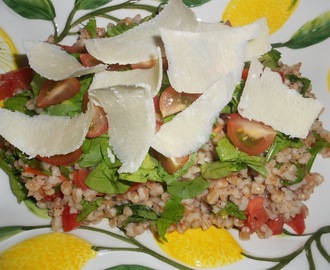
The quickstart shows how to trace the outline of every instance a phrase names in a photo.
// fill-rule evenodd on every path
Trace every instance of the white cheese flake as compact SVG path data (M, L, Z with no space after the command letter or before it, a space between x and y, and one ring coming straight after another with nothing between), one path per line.
M32 158L38 155L46 157L56 155L69 153L79 148L83 143L93 116L93 107L90 103L87 111L84 115L83 113L72 118L68 117L60 116L41 115L31 116L18 112L13 112L9 110L0 108L0 135L13 145L28 155Z
M291 90L283 83L279 73L271 71L268 67L263 70L263 66L255 57L251 62L249 73L238 108L239 113L244 117L253 120L262 122L273 127L274 129L292 137L305 138L308 134L310 127L321 111L323 107L318 100L311 98L305 98L295 90Z
M158 53L159 57L155 65L148 69L138 69L123 71L105 71L95 74L93 81L89 89L89 91L102 88L106 88L118 85L133 85L146 84L150 85L152 96L156 96L158 93L161 86L162 80L163 71L162 66L162 60L159 48Z
M186 109L174 117L170 122L163 124L158 132L156 134L152 146L155 150L167 157L181 157L196 151L209 140L213 125L216 118L225 105L231 100L232 94L236 83L231 73L226 75L221 77L194 102Z
M118 172L122 172L133 173L140 167L151 145L155 130L155 124L156 124L153 100L149 85L135 85L131 86L115 86L104 89L91 90L90 95L97 99L107 114L109 125L109 131L110 145L112 146L114 154L118 157L122 164Z
M37 41L25 41L23 45L29 61L29 65L38 73L42 76L48 79L55 80L60 80L72 77L79 77L84 75L101 71L105 69L106 65L99 64L99 65L92 67L84 67L79 61L59 47L58 45Z
M96 58L106 63L111 64L115 63L124 64L131 64L148 61L151 59L157 59L157 47L161 48L163 53L163 44L160 38L159 29L162 27L169 29L174 29L191 31L194 30L198 23L195 14L183 4L181 0L170 0L161 12L154 18L131 29L118 36L107 38L86 40L85 44L88 52Z

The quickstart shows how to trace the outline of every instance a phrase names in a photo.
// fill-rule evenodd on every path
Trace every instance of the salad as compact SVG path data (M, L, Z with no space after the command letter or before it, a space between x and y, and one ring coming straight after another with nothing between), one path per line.
M31 208L44 210L52 219L52 230L70 231L83 225L96 224L106 217L110 226L119 228L132 238L149 229L165 239L168 232L200 227L206 229L213 225L220 227L240 229L240 239L248 240L253 232L263 239L282 233L283 226L288 225L298 234L303 234L308 210L304 203L324 180L320 174L312 171L313 162L319 153L325 157L329 156L330 134L318 119L319 107L308 128L307 134L300 137L293 136L280 124L278 130L276 122L259 121L246 117L242 103L248 85L257 87L258 83L253 80L258 72L258 64L262 65L262 72L271 72L270 78L298 94L299 98L310 101L315 99L309 80L300 74L300 64L289 66L282 64L279 51L270 48L261 54L253 50L252 55L248 60L242 49L250 40L257 39L262 23L251 26L251 34L234 53L238 59L223 59L225 76L221 76L220 85L213 77L205 92L179 91L173 84L183 82L186 64L182 66L176 56L183 53L171 51L170 43L184 31L191 33L186 35L199 45L196 35L201 36L203 44L211 31L217 31L231 39L231 31L237 31L234 36L248 29L233 28L222 23L209 25L199 24L192 30L182 21L179 30L163 22L162 12L169 12L166 6L160 14L142 19L138 16L104 28L98 28L92 18L80 32L79 40L72 46L57 44L51 36L47 44L27 43L26 47L31 66L23 68L1 75L1 126L8 125L8 121L19 121L24 129L23 137L27 140L19 144L12 134L1 128L1 167L9 176L12 190L19 202L28 201ZM134 30L156 24L165 46L156 47L152 59L127 60L125 64L119 55L114 63L94 48L101 48L103 40L119 39ZM34 52L40 55L45 46L55 52L77 61L79 65L77 69L55 78L55 70L46 70ZM121 81L112 87L105 77L107 73L138 78L126 85ZM165 128L193 135L168 137L159 135ZM189 10L176 8L182 2L173 0L167 5L184 12L191 21ZM33 146L26 142L37 133L41 133ZM66 146L62 153L57 153L50 145ZM146 82L142 77L147 71L154 80ZM187 77L192 80L196 73L190 69ZM75 147L68 147L67 138L75 143ZM47 124L52 130L53 136L43 127ZM237 60L233 70L225 68ZM31 119L38 119L35 126L29 124ZM39 137L44 137L45 144L40 146ZM214 95L219 88L225 90L219 95ZM202 142L196 142L196 137L203 137ZM295 116L286 114L284 118L289 119ZM203 76L214 75L210 70ZM65 127L56 124L58 119ZM158 90L153 95L151 88ZM124 105L120 106L120 100L124 100ZM202 106L205 99L208 106ZM259 100L261 106L266 100ZM178 127L177 122L186 128ZM141 55L134 51L133 55Z

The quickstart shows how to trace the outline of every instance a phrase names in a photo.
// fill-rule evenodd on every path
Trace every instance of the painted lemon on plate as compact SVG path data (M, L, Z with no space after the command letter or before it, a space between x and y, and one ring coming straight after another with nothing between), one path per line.
M80 238L73 235L62 233L51 233L47 234L44 234L30 238L15 245L4 251L0 255L0 270L20 270L22 269L37 270L43 269L44 270L77 270L82 268L88 261L96 256L96 251L91 249L92 245L88 242Z
M18 53L17 49L13 42L9 36L5 31L4 29L0 27L0 73L8 72L9 71L17 68L17 66L14 55Z
M224 11L222 16L222 20L225 21L229 20L232 26L240 26L248 24L262 17L266 17L268 23L269 29L271 34L275 32L282 27L289 18L293 13L299 4L300 0L280 0L282 1L274 0L231 0L226 7Z
M212 226L207 230L203 230L200 228L194 229L190 229L181 234L176 231L166 234L167 242L157 239L157 242L161 249L167 254L189 265L196 267L208 268L211 267L218 267L231 264L242 259L244 255L241 255L242 249L229 232L225 229Z

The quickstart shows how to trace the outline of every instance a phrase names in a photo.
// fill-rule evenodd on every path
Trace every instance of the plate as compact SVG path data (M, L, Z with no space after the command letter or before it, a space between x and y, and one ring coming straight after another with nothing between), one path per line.
M311 79L316 97L325 105L325 112L320 116L326 129L330 130L330 42L329 38L310 46L315 40L315 36L311 38L305 36L306 44L297 48L291 48L284 46L277 48L282 54L283 62L289 65L302 62L301 72L303 76ZM329 27L330 19L330 2L326 0L316 0L314 1L300 1L296 3L297 7L285 22L281 22L281 27L270 36L271 44L284 43L289 40L308 23L318 18ZM0 6L2 20L0 26L11 37L19 54L24 54L21 41L27 39L46 40L54 30L53 25L47 20L28 20L19 16L11 10L1 1ZM324 226L330 225L330 179L329 160L318 157L313 167L313 171L319 172L324 176L325 180L323 184L317 188L307 203L309 210L309 215L306 221L306 233L312 233ZM28 211L24 204L18 204L10 189L8 178L4 172L0 171L0 211L1 215L0 226L23 225L27 226L48 224L49 220L40 218ZM265 240L261 240L254 236L248 241L240 241L236 231L230 231L234 237L245 251L250 254L263 257L274 257L286 255L298 249L307 241L308 236L295 237L279 236ZM130 252L112 252L99 252L96 258L88 262L84 269L103 269L122 264L137 264L147 266L156 269L175 269L145 254ZM227 1L212 0L208 1L187 0L187 3L203 3L193 9L199 19L206 22L215 22L221 20L223 12L229 2L244 2L235 0ZM99 233L82 230L76 230L71 233L78 236L96 245L107 245L111 244L121 246L122 242ZM61 0L52 0L57 15L55 20L60 33L63 29L67 18L74 5L74 0L66 1L65 6ZM222 269L266 269L272 267L275 263L257 261L246 258L229 266L220 267ZM14 244L38 234L49 232L48 228L25 232L0 242L0 252ZM282 269L309 269L305 253L304 251ZM312 253L317 269L329 269L329 264L320 254L316 246L312 244ZM151 233L145 233L137 238L142 243L161 254L163 253L156 244ZM135 9L115 11L114 16L122 18L140 13L143 17L149 13ZM325 234L322 238L322 242L325 248L330 252L330 234ZM156 6L160 2L152 1L140 1L139 4L146 4ZM107 223L103 222L96 227L109 230ZM107 25L105 19L99 19L97 23ZM124 1L113 0L109 5L114 5ZM247 10L254 8L253 3L258 1L251 0L251 5ZM79 15L87 14L87 10L80 10ZM64 43L70 44L72 39L64 39ZM280 0L276 4L281 5Z

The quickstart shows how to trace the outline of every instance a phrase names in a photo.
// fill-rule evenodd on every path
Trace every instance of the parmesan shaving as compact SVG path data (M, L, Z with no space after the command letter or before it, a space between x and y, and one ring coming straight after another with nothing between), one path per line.
M160 49L158 49L158 53L159 57L157 62L152 68L146 69L137 69L125 71L105 71L95 74L93 81L89 89L89 91L102 88L106 88L118 85L131 85L146 84L150 85L152 96L156 96L158 93L161 86L163 73L162 70L162 60L160 52Z
M305 138L308 134L310 127L321 111L323 107L318 100L310 98L305 98L295 90L291 90L283 83L280 75L276 72L272 72L268 67L263 70L263 66L255 57L251 62L249 73L238 108L239 113L246 118L262 122L273 127L274 129L284 133L292 137Z
M131 173L135 172L141 165L151 145L155 130L155 117L153 99L149 85L140 85L132 86L115 86L104 89L91 90L90 95L97 99L107 114L109 125L109 129L110 145L112 146L114 154L119 158L122 164L118 171L120 173L124 172Z
M72 56L67 53L58 46L50 43L35 41L25 41L23 45L29 61L30 66L38 73L42 76L48 79L55 80L60 80L72 77L79 77L88 74L98 72L103 70L107 67L101 64L93 67L85 67L80 63Z
M212 130L212 126L216 118L225 105L231 100L232 94L236 83L232 74L227 74L221 77L193 103L183 111L175 116L171 121L161 126L160 130L156 134L152 146L155 150L167 157L181 157L196 151L209 140Z
M79 148L83 143L93 116L93 106L89 104L87 112L76 116L72 118L61 116L38 115L32 117L20 112L13 112L9 110L0 108L0 135L13 145L28 155L32 158L38 155L46 157L56 155L69 153ZM75 132L65 132L73 130Z
M163 44L160 38L159 29L162 27L169 29L174 29L188 31L194 30L198 23L195 14L183 4L181 0L170 0L161 12L154 18L129 30L118 36L109 38L86 40L85 44L88 52L97 59L109 64L117 63L122 64L130 64L143 62L158 58L157 51L157 47L161 48L163 53Z

